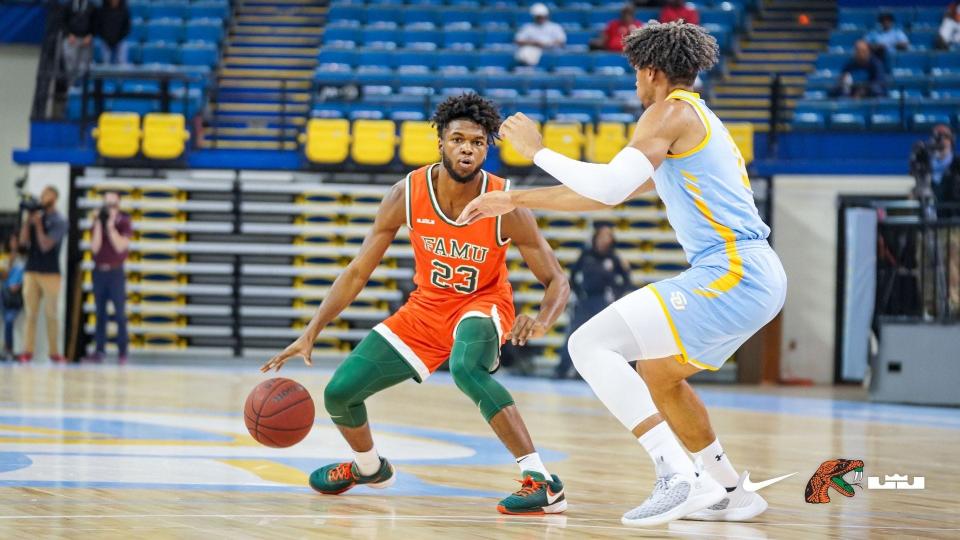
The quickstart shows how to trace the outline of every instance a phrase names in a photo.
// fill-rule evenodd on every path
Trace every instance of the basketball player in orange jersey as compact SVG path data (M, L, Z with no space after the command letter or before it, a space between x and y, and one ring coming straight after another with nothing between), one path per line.
M508 514L560 513L567 508L561 480L549 473L539 456L509 392L490 375L498 366L500 345L508 339L518 346L543 335L563 311L569 296L569 284L551 248L541 236L532 213L525 209L463 227L453 221L472 199L485 192L509 190L509 182L481 169L501 121L495 104L474 94L465 94L440 103L432 120L437 127L442 162L414 170L385 196L374 223L357 256L340 275L300 338L265 364L261 370L279 369L289 358L302 357L310 366L313 344L319 333L357 297L402 226L407 226L415 257L415 289L402 309L374 328L337 369L324 391L324 406L354 452L354 460L325 466L311 473L310 486L323 494L339 494L359 485L385 489L396 480L394 467L376 452L363 401L377 392L412 378L420 383L448 359L455 384L472 399L504 445L515 457L523 477L521 489L498 503L498 511ZM512 289L507 277L506 256L510 242L517 246L531 271L546 288L538 316L515 316Z

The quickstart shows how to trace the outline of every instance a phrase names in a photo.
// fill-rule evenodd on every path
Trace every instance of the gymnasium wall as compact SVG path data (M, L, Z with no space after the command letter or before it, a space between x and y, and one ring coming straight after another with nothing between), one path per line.
M14 148L25 148L29 146L30 111L32 104L37 67L40 51L39 47L24 45L0 45L0 101L3 105L0 120L0 211L8 211L16 209L16 202L13 195L13 180L24 174L25 168L13 164L12 153Z
M833 383L837 283L837 202L840 195L907 195L915 183L910 176L804 176L782 175L773 178L773 220L775 248L783 263L788 277L788 292L783 314L780 375L785 379L809 379L818 384Z

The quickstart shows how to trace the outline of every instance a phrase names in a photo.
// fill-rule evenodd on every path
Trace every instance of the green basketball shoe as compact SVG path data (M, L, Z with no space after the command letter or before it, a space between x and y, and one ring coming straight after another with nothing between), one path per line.
M520 490L500 501L497 507L499 513L517 515L559 513L565 511L567 506L562 483L556 475L552 475L551 480L546 480L542 474L534 471L523 471Z
M358 485L365 485L369 487L380 489L388 487L394 483L396 479L394 468L385 458L381 457L381 466L377 472L368 476L361 475L354 461L327 465L316 470L309 476L309 484L315 491L325 494L334 495L342 493Z

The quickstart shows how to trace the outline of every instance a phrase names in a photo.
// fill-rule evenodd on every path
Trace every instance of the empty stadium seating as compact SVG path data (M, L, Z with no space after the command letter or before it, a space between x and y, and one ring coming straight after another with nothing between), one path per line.
M793 123L797 129L825 129L848 130L868 129L885 130L925 130L938 122L960 127L960 51L933 51L934 37L943 13L942 8L918 7L897 8L844 8L839 11L838 27L830 37L829 50L818 57L815 71L809 78L803 100L797 103ZM862 100L829 98L831 91L836 86L843 67L851 57L853 44L876 26L880 11L893 13L899 25L905 30L910 40L910 49L893 53L888 60L889 70L886 83L888 93L886 97Z

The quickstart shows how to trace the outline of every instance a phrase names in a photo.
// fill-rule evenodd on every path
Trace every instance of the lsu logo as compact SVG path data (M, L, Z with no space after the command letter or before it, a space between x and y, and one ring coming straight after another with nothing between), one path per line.
M669 300L671 304L675 310L680 311L685 310L688 302L685 296L681 291L675 291L671 293Z

